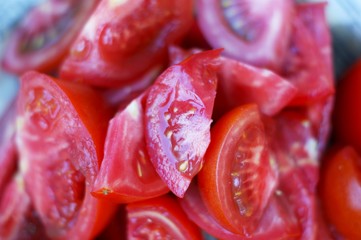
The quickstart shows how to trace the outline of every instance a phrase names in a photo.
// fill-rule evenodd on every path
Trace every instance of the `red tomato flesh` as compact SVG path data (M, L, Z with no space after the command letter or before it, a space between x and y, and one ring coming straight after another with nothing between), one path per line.
M275 189L277 182L277 173L268 151L268 145L261 116L256 105L245 105L236 108L225 115L216 123L211 132L212 139L206 153L204 165L198 176L199 187L203 198L208 209L221 225L233 232L238 232L246 236L250 236L254 233L258 223Z
M158 77L154 85L150 88L146 104L146 140L148 152L151 160L157 172L173 193L182 198L193 177L198 173L202 166L204 154L208 146L210 139L210 126L217 82L216 75L216 61L220 53L218 49L193 55L182 62L169 68Z
M123 203L155 197L162 195L168 192L169 188L160 178L154 168L149 158L145 141L144 104L145 94L135 99L123 110L118 112L116 116L111 120L109 126L105 144L105 152L101 167L94 185L92 194L97 197L106 199L110 199L116 202Z
M128 240L132 240L145 238L156 239L172 239L181 240L185 239L194 240L199 240L203 239L199 228L192 222L188 218L179 205L177 201L169 196L166 195L161 197L151 199L140 202L128 204L126 207L128 223Z
M102 202L92 197L89 193L98 170L98 159L102 157L104 136L110 113L102 106L100 96L93 90L85 86L53 79L45 75L34 72L29 72L22 76L18 102L17 131L17 141L20 157L20 169L25 178L25 184L28 191L41 220L44 224L48 235L53 238L90 238L99 232L107 222L113 212L114 208L112 204Z

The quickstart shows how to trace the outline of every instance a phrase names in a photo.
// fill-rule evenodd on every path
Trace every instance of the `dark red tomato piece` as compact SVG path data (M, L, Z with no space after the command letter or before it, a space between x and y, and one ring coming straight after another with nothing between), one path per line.
M168 186L170 190L179 197L183 197L192 179L199 171L203 164L203 157L210 141L210 130L211 118L216 91L217 80L216 76L217 60L221 50L212 50L193 55L179 64L170 67L158 77L154 85L150 88L146 104L146 142L149 155L152 162L158 174Z
M287 0L270 0L266 1L244 0L199 0L197 3L197 17L200 28L205 37L213 48L225 48L224 54L229 57L260 67L265 67L274 70L279 70L283 63L290 37L293 14L293 1Z
M198 176L199 188L206 205L210 212L221 225L231 231L240 233L246 236L250 236L254 233L277 184L277 172L268 151L268 145L263 124L257 106L252 104L238 107L224 115L214 126L211 133L211 142L206 152L204 165Z
M105 144L104 157L102 164L93 188L93 195L100 198L108 199L120 203L125 203L159 196L167 193L169 189L156 172L151 162L146 148L145 137L144 108L145 93L134 100L123 110L119 111L115 117L110 122Z
M218 74L219 78L219 85L216 102L217 109L215 111L221 115L235 107L243 104L252 103L256 103L263 114L270 115L275 115L286 106L289 104L289 103L297 93L296 87L290 82L271 71L255 67L229 58L223 57L221 63L222 63Z
M292 35L288 53L283 68L282 75L294 84L298 89L298 93L290 105L299 105L303 106L315 103L315 102L323 100L334 93L333 81L331 77L330 70L329 59L325 59L325 55L320 51L324 49L313 34L315 34L304 22L298 11L296 11L297 13L293 23ZM329 45L325 47L328 49Z
M28 70L37 70L43 72L50 72L56 69L63 59L67 54L72 42L75 40L78 33L85 22L97 5L99 0L48 0L31 10L28 14L14 31L9 38L3 54L2 65L4 69L12 73L21 74Z
M358 151L361 152L361 128L360 124L361 120L361 113L360 109L361 99L361 60L360 60L352 66L348 70L339 82L337 88L336 97L333 116L333 122L335 139L340 142L343 142L352 146Z
M100 201L91 196L90 192L99 168L100 160L103 156L103 147L107 124L111 115L102 103L101 96L89 87L71 82L63 82L35 72L27 72L21 79L18 103L17 130L17 142L20 155L20 169L25 178L25 184L36 210L45 226L48 235L52 238L89 239L96 235L105 225L113 213L115 206L109 203Z
M125 205L119 205L119 207L115 214L106 227L96 238L96 240L120 240L127 239L127 234L126 230L127 226L127 218L126 214Z
M187 216L182 210L177 201L171 197L167 195L126 205L128 225L127 230L128 240L143 239L170 239L181 240L185 239L194 240L199 240L203 239L200 230Z
M330 223L335 227L338 232L342 234L345 239L361 239L361 209L359 200L361 197L361 160L360 156L353 147L349 146L331 149L335 152L326 155L325 164L322 169L319 187L322 205L326 216Z
M85 82L92 85L107 87L123 86L133 81L152 67L165 62L168 45L177 42L186 34L192 23L193 0L172 1L164 0L151 1L147 0L125 1L118 1L106 0L101 2L96 10L86 24L72 47L70 55L65 61L61 68L61 78L74 81Z

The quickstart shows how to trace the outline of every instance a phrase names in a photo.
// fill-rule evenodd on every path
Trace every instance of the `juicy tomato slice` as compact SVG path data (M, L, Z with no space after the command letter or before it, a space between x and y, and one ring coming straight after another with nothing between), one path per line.
M116 116L110 121L106 138L105 147L105 152L101 167L93 187L93 195L100 198L110 199L116 202L123 203L150 198L162 195L168 192L169 188L161 179L155 170L151 162L146 148L145 137L144 106L145 95L144 94L134 100L123 110L118 112Z
M197 3L197 17L200 28L205 37L213 48L225 48L224 55L250 64L256 66L269 68L273 70L279 70L283 62L283 57L285 56L290 39L291 27L290 23L293 17L293 1L285 0L269 0L263 1L245 0L239 1L233 0L199 0Z
M361 102L361 96L360 92L361 86L361 59L352 66L348 70L339 82L337 88L336 97L333 116L333 122L335 139L340 142L353 146L357 151L361 152L361 129L360 125L361 117L361 112L359 109Z
M217 82L216 76L217 60L221 50L212 50L193 55L179 64L170 67L158 77L154 85L150 88L146 104L146 140L148 152L151 160L158 174L168 186L170 190L179 197L183 197L192 179L199 171L203 164L203 157L210 141L210 126Z
M318 145L316 138L313 135L312 127L307 117L302 112L290 111L288 112L283 112L275 118L273 133L271 133L268 126L268 136L272 141L271 150L279 170L279 183L277 191L288 199L290 207L297 217L300 226L302 230L302 234L299 239L318 239L317 236L324 236L320 239L329 239L328 235L328 231L325 226L324 220L320 214L316 196L316 185L318 181L319 164Z
M211 213L221 225L233 232L237 232L246 236L251 236L255 231L262 215L277 184L277 174L270 157L264 128L259 111L256 105L251 104L238 107L224 115L214 126L211 133L211 142L206 153L204 165L198 176L198 181L201 193L207 207Z
M106 0L100 2L98 7L85 25L82 31L73 45L70 54L61 67L61 78L66 79L83 82L93 85L107 87L122 86L128 84L155 65L165 62L166 56L167 46L180 40L190 27L192 22L193 0L175 1L162 0L152 1L147 0L121 1Z
M333 85L332 72L330 71L329 54L326 58L321 51L325 46L321 46L321 42L315 38L315 32L307 26L302 17L300 11L296 11L296 17L294 17L291 41L282 72L282 75L294 84L298 89L298 93L290 105L300 105L302 106L311 104L321 100L323 100L334 93L334 87ZM325 48L329 50L329 45Z
M199 229L187 216L182 210L178 202L170 196L165 195L160 197L146 200L141 202L131 203L126 206L128 225L128 240L148 238L153 239L174 239L181 240L185 239L194 240L203 239Z
M319 179L320 155L318 144L319 144L313 128L312 123L304 112L288 110L283 112L275 117L276 122L275 131L277 135L273 138L277 139L277 143L275 143L282 153L283 156L289 161L291 161L289 165L293 168L297 168L300 172L303 180L307 185L308 192L314 193L316 189L316 185Z
M20 169L25 179L25 184L28 191L41 220L44 224L50 238L75 238L88 239L94 236L104 227L113 212L115 206L98 200L91 196L90 192L99 167L98 159L102 159L104 139L108 120L110 114L102 104L101 98L98 93L86 86L57 80L36 72L29 72L22 76L21 81L18 103L17 130L17 141L20 158Z
M335 152L326 156L325 163L321 172L321 178L319 188L322 204L326 216L330 223L334 225L338 232L342 234L347 239L361 239L361 213L360 202L359 200L361 196L361 158L352 146L346 146L344 147L331 149Z
M43 72L50 72L56 69L66 55L69 49L71 44L75 39L79 31L100 0L48 0L32 10L28 14L14 31L9 38L6 47L4 47L4 53L2 61L2 65L5 70L18 74L23 73L28 70L35 70Z
M219 78L219 86L216 101L220 101L220 103L216 102L218 108L215 111L224 113L237 106L249 103L256 103L258 106L261 112L267 115L275 115L289 103L297 93L296 87L290 82L271 71L255 67L229 58L223 57L221 60L221 66L218 74Z

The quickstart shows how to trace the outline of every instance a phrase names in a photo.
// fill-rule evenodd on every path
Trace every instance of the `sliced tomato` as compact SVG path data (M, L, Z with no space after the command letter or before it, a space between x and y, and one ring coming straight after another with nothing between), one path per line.
M149 156L158 174L168 186L171 191L179 197L183 197L192 179L199 171L203 164L203 157L210 140L210 132L211 118L216 90L217 83L216 72L216 62L220 53L220 50L212 50L193 55L179 64L170 67L158 77L154 85L150 88L146 104L146 142Z
M246 236L251 236L256 230L260 220L275 189L277 182L277 173L269 154L267 141L264 128L259 111L256 105L251 104L238 107L223 116L215 125L212 129L211 136L211 142L206 152L204 165L198 176L199 187L206 206L210 212L221 225L233 232L237 232Z
M152 1L145 0L125 1L118 1L106 0L101 2L96 10L85 25L82 31L73 45L70 54L61 67L61 78L75 81L84 82L93 85L107 87L123 86L133 81L152 67L166 61L167 46L178 41L186 34L192 23L193 0L175 1L162 0Z
M5 70L18 74L23 73L28 70L37 70L43 72L50 72L56 69L68 52L72 43L75 39L79 31L100 0L48 0L31 10L28 14L10 36L4 49L2 64Z
M169 189L156 172L151 162L146 148L145 137L144 108L145 93L134 100L123 110L118 112L116 116L111 120L109 126L105 144L105 152L101 167L93 187L93 195L100 198L109 199L119 203L125 203L159 196L167 193Z
M325 164L321 172L321 178L319 187L322 204L324 210L327 218L331 224L335 226L336 230L346 239L361 239L361 213L360 202L359 200L361 196L361 160L360 156L352 146L344 146L340 148L332 147L330 151L334 152L326 155Z
M317 139L313 135L313 131L312 126L304 113L296 111L286 111L275 117L274 134L270 133L269 126L267 126L268 134L272 144L271 150L279 170L279 178L278 193L283 195L288 199L290 206L296 215L300 226L302 230L302 234L299 239L318 239L317 236L325 236L320 239L328 239L329 234L325 226L324 219L321 217L316 195L316 185L318 181L319 163L320 158L317 145L318 145Z
M194 240L199 240L203 239L199 228L192 222L188 218L181 208L177 201L169 196L165 195L160 197L147 200L141 202L131 203L126 206L128 223L127 233L128 237L127 239L132 240L145 238L154 239L172 239L181 240L185 239Z
M325 57L321 50L327 49L331 46L321 46L321 42L314 35L316 34L313 29L307 26L302 17L300 11L296 11L296 16L293 21L292 37L285 63L283 67L282 75L294 84L298 89L298 94L293 100L291 105L300 105L302 106L311 104L325 99L334 93L334 87L330 72L329 57Z
M271 138L277 139L277 143L275 143L286 159L290 161L289 166L298 169L304 182L309 192L313 193L315 192L317 183L319 179L320 155L318 144L319 144L313 128L312 123L308 118L306 113L298 110L299 111L287 110L289 111L284 111L276 117L276 124L275 129L276 135Z
M105 225L113 213L115 205L97 200L90 193L103 153L103 147L107 124L111 114L102 103L101 96L89 87L69 82L64 82L51 78L46 75L35 72L29 72L22 76L21 80L18 104L17 129L17 145L20 155L20 169L25 179L25 184L35 208L50 238L89 239L96 235Z
M229 57L248 63L255 66L269 68L273 70L279 70L283 63L283 58L286 54L291 32L291 24L293 16L293 1L285 0L268 0L264 1L244 0L240 1L224 0L220 1L216 0L199 0L197 3L197 15L198 23L203 34L212 47L225 49L224 54Z
M220 67L217 73L218 79L217 94L213 116L216 120L225 113L235 107L243 104L252 103L258 104L261 112L268 115L274 115L289 104L289 103L297 93L297 89L292 83L273 72L263 68L258 68L242 62L225 57L220 57ZM200 52L202 50L195 48L184 50L176 46L172 46L168 49L172 65L180 62L192 54Z
M361 112L359 109L361 102L361 96L360 92L361 86L361 60L358 61L346 71L345 75L341 78L337 86L337 89L334 109L333 116L334 135L336 140L352 146L358 151L361 152L361 128L360 124L361 118Z
M222 63L218 74L219 78L219 85L216 102L217 109L215 110L221 115L235 107L243 104L252 103L256 103L258 106L261 112L267 115L275 115L286 106L287 106L297 93L296 87L290 82L271 71L255 67L229 58L223 57L221 63Z

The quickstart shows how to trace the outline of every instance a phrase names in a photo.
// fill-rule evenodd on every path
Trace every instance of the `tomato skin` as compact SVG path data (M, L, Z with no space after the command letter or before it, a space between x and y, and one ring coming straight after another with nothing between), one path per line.
M166 60L166 56L167 46L180 40L186 33L191 26L192 18L193 0L174 1L160 0L155 1L143 0L114 2L116 1L107 0L101 2L84 27L82 31L73 45L70 54L64 62L61 68L60 74L61 78L73 81L84 82L88 84L103 87L118 87L133 83L139 77L156 65L165 64Z
M321 175L321 180L319 186L320 196L325 214L330 223L347 239L361 239L361 213L359 204L359 200L361 196L361 158L354 148L350 146L337 147L331 148L333 152L326 156L324 167L322 168Z
M100 95L91 88L78 84L56 80L46 75L35 72L29 72L22 76L21 81L18 104L17 127L17 145L20 156L20 168L25 180L25 186L37 212L46 229L48 235L52 238L58 239L71 238L79 238L86 239L91 238L101 231L112 215L116 206L110 203L97 200L91 196L90 191L99 167L98 158L102 159L105 132L110 113L102 104ZM58 206L62 211L57 211ZM54 212L58 214L54 216Z
M255 2L256 1L225 1L221 2L217 0L199 0L197 3L197 18L199 26L206 39L213 48L225 48L224 55L231 58L259 67L263 67L278 71L281 67L283 63L283 58L286 54L288 44L291 32L291 25L286 23L292 22L293 14L293 1L284 0ZM227 21L227 12L230 16L231 20ZM236 25L241 22L240 26ZM231 28L235 27L236 31Z
M210 140L210 131L211 117L216 91L215 93L217 81L216 77L217 59L221 50L212 50L193 55L179 64L170 67L158 77L154 85L150 88L146 103L146 142L149 155L154 167L159 175L167 184L171 191L179 197L183 196L192 179L199 171L203 163L203 157Z
M194 223L189 220L187 216L182 210L176 199L166 195L163 196L139 202L131 203L126 206L128 225L128 239L131 240L150 236L159 237L163 239L184 239L197 240L203 239L200 230Z
M259 221L276 186L277 180L277 173L272 165L269 157L264 127L257 106L253 104L238 107L229 112L220 119L211 130L211 142L207 150L205 157L205 163L202 169L198 175L198 181L201 194L209 211L222 226L231 231L250 236L254 233L256 226ZM239 196L238 203L234 200Z
M75 39L79 31L100 0L83 0L79 1L71 0L49 0L41 4L29 13L11 35L4 50L4 54L1 63L5 70L19 75L29 70L35 70L43 72L50 72L56 70L58 66L65 57L69 49L71 44ZM36 41L43 45L38 48L32 49L31 44L36 45ZM25 43L29 45L27 50L21 49Z
M101 167L93 187L93 196L100 198L111 200L118 203L125 203L159 196L167 193L169 189L166 184L162 181L156 172L149 158L145 142L144 109L145 93L132 101L124 110L120 110L110 121L106 138L105 147L105 152Z
M353 146L357 151L361 152L361 129L360 125L361 117L361 111L358 110L361 103L361 96L360 92L361 86L361 59L352 66L350 68L340 80L337 86L336 98L335 103L333 116L334 136L337 141Z

